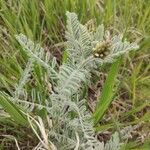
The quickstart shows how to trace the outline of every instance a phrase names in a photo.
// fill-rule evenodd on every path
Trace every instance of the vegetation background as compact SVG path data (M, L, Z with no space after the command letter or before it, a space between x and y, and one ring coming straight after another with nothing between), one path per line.
M66 11L75 12L78 16L80 21L84 24L89 24L95 28L98 24L102 24L114 34L122 33L129 41L136 41L140 47L136 53L132 52L130 55L126 55L123 60L118 75L120 80L119 87L114 89L114 101L105 108L105 115L101 120L101 125L96 127L96 130L100 133L99 137L101 141L108 140L112 131L120 131L121 128L132 125L135 128L131 135L131 139L125 144L124 149L133 149L150 150L150 89L150 12L150 0L58 0L0 0L0 92L4 91L10 95L12 95L16 84L18 83L27 61L27 55L22 51L18 50L18 44L14 36L17 34L22 33L32 40L40 44L44 48L45 52L49 52L56 57L60 65L63 60L65 40L64 34L66 27ZM6 114L0 106L0 139L1 144L0 149L11 149L15 144L16 139L23 149L30 149L36 145L36 136L29 129L20 126L14 121L9 119L8 112ZM31 88L35 86L35 91L42 93L42 98L46 97L45 85L40 78L43 72L38 65L34 70L34 77L25 88L30 92ZM102 69L102 75L100 79L100 87L96 87L93 85L89 90L89 99L91 100L93 96L98 97L99 93L103 87L109 69L110 69L110 65L105 65ZM0 105L3 99L1 95ZM33 83L36 82L36 87ZM106 90L102 92L106 92L109 89Z

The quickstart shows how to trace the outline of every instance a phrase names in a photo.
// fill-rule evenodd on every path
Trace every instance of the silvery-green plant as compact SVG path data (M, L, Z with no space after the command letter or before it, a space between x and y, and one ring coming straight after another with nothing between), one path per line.
M14 96L14 100L19 103L23 103L26 109L30 112L35 106L39 109L45 108L47 112L48 116L52 121L52 126L48 132L51 141L55 144L58 149L62 150L73 149L106 150L119 149L120 146L118 134L116 132L112 139L104 147L104 143L100 143L97 139L94 130L90 112L86 108L86 99L81 99L80 92L82 85L90 81L91 73L99 65L109 62L113 62L119 56L132 50L138 49L137 43L130 43L122 39L122 35L117 35L111 38L108 32L103 31L105 26L101 25L93 32L89 32L86 27L79 22L76 14L74 13L67 12L67 26L66 37L67 41L66 46L67 60L58 68L56 67L57 63L55 57L49 62L45 61L44 50L37 44L35 44L22 34L16 35L16 38L20 44L27 53L29 57L29 61L26 68L23 73L18 85L16 86L16 90ZM53 90L49 96L45 101L45 104L23 101L18 98L23 90L23 88L32 72L32 68L36 63L44 67L46 70L52 85L53 85Z

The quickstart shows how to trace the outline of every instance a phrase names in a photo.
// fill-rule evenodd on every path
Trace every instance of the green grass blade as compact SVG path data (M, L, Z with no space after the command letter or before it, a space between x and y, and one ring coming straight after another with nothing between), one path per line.
M108 75L108 76L105 82L101 95L102 96L98 98L99 102L98 100L98 105L97 103L96 109L93 116L94 117L94 121L95 125L99 122L102 117L112 101L112 100L114 93L113 88L116 80L115 80L117 76L119 70L120 60L119 58L115 63L113 63Z
M26 126L28 123L27 119L24 114L20 111L19 107L16 106L18 105L14 105L11 101L10 99L5 93L1 92L0 93L0 105L4 108L7 113L9 113L9 114L15 122L21 125Z
M67 51L64 51L63 53L62 64L66 63L67 61L68 56Z

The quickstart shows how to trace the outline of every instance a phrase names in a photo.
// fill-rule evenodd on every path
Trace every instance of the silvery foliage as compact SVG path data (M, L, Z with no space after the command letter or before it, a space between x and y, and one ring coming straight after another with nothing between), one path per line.
M16 89L16 95L18 95L23 88L27 81L30 73L31 75L32 68L35 62L41 65L47 70L52 82L55 82L54 90L47 100L47 104L45 107L41 104L30 103L29 105L31 112L31 108L38 107L39 109L44 108L46 109L53 122L53 127L49 131L49 136L51 140L54 139L54 142L59 149L74 149L78 144L77 140L79 137L79 144L78 149L101 150L108 150L117 149L120 145L118 137L116 133L111 140L104 147L104 143L100 143L94 135L95 135L93 126L93 122L91 120L91 115L86 108L85 100L80 100L79 89L82 85L82 83L87 82L90 78L90 74L91 70L96 69L97 63L102 64L108 62L112 62L116 58L122 54L139 47L134 43L122 42L122 37L119 35L112 38L111 52L105 59L95 58L92 53L92 50L97 43L103 40L105 34L103 25L101 25L97 28L96 32L89 33L87 29L84 25L80 24L78 20L77 15L74 13L67 12L67 29L66 33L67 45L67 49L66 49L68 57L67 62L59 67L59 71L55 69L55 65L51 65L54 64L46 62L43 56L43 49L37 44L35 44L22 34L16 35L16 38L20 44L27 53L30 58L27 67L24 71L23 75ZM55 58L51 61L56 63Z
M119 135L116 131L112 136L110 140L106 143L104 150L120 150L121 146L120 139L119 140Z

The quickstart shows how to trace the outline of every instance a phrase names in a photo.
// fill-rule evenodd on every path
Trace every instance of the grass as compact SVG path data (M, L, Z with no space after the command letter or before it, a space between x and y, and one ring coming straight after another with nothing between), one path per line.
M113 91L117 91L114 86L116 79L119 69L120 63L121 63L120 59L118 60L113 64L112 65L110 72L109 72L106 80L103 86L103 90L102 90L100 98L98 96L98 102L96 106L95 112L94 113L94 117L93 115L95 122L95 124L99 123L103 116L105 112L108 108L112 101L113 97L115 94L115 92ZM112 90L113 88L114 90Z
M8 99L7 96L2 93L1 94L0 96L1 102L0 101L1 106L5 109L3 110L7 110L5 111L9 113L9 114L13 119L13 120L19 124L24 125L22 126L26 126L28 124L27 119L24 115L19 109L20 108L16 108L18 107L14 105L11 101L11 100Z
M20 33L24 34L31 39L39 43L43 46L46 53L49 54L51 53L57 57L60 63L65 60L65 57L62 61L62 53L64 50L64 35L66 20L65 14L67 10L76 12L78 15L81 22L84 23L91 19L97 24L102 23L114 34L119 33L123 33L124 37L132 41L136 41L139 43L140 47L139 51L126 56L124 59L119 71L118 78L120 82L117 89L113 86L116 82L115 78L119 68L116 68L116 72L112 73L114 69L108 72L109 65L103 66L103 73L109 73L102 89L102 94L99 95L100 100L95 113L99 111L98 116L98 120L95 116L96 122L101 122L96 127L97 132L102 132L106 131L111 132L117 131L126 126L133 125L139 125L140 127L135 130L135 133L132 133L132 137L124 147L124 149L149 149L150 140L148 133L150 129L145 127L149 125L150 114L148 113L150 106L149 102L150 98L150 66L149 62L150 58L150 30L149 26L150 22L150 8L149 10L150 0L137 0L133 2L130 0L91 0L87 1L75 0L65 0L60 2L53 0L42 0L44 1L36 0L18 0L10 1L0 0L0 91L4 91L12 96L15 88L19 82L23 70L26 66L27 58L28 58L15 39L14 35ZM39 100L41 100L40 105L44 104L44 100L47 96L47 91L51 90L50 85L47 88L47 78L42 79L46 74L44 69L37 65L32 71L33 73L33 77L28 77L27 84L24 88L28 91L28 94L32 100L39 104ZM3 126L4 122L8 119L2 108L2 118L0 115L0 126L2 126L1 130L6 131L5 134L8 134L12 132L21 132L16 128L11 129L14 121L25 124L26 120L22 115L21 108L10 103L8 98L0 94L0 104L12 118L12 122ZM23 136L18 136L17 141L20 141L19 144L26 138L23 133ZM44 109L37 113L41 116L46 116ZM32 135L31 139L34 141L35 135L31 134ZM105 102L109 103L104 108ZM112 85L108 92L109 85ZM2 144L3 150L6 147ZM4 138L0 138L1 142ZM113 94L113 89L116 90ZM146 137L141 136L146 134ZM100 134L104 139L106 138Z

